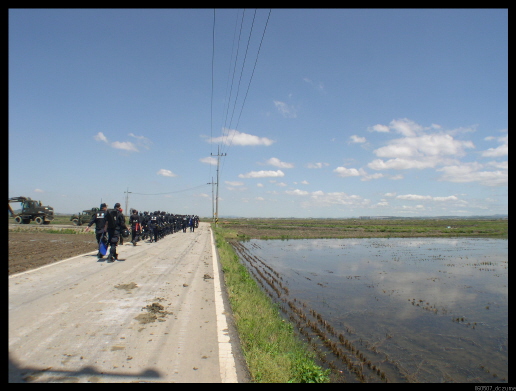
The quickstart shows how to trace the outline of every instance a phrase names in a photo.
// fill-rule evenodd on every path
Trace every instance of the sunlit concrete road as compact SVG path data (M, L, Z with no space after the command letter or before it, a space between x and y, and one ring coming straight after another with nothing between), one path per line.
M240 355L237 342L220 285L221 280L210 228L207 223L202 223L194 232L180 232L169 235L156 243L125 244L117 248L120 260L113 263L96 260L96 251L9 277L9 382L243 382L248 380Z

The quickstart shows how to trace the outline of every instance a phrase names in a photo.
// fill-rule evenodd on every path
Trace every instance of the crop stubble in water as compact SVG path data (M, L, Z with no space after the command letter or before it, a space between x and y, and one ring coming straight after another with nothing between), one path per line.
M453 382L503 382L508 380L508 305L507 240L495 239L415 238L409 239L336 239L252 241L235 244L235 248L250 270L275 299L282 303L286 313L313 345L330 354L323 358L336 374L342 372L345 380L372 381Z

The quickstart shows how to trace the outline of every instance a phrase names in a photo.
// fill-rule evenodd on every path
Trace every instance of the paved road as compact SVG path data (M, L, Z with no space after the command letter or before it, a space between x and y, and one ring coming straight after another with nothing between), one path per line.
M202 222L196 231L169 235L156 243L123 244L118 250L120 260L110 264L95 257L96 251L9 277L9 382L244 382L248 381L231 320L221 284L221 278L209 224Z

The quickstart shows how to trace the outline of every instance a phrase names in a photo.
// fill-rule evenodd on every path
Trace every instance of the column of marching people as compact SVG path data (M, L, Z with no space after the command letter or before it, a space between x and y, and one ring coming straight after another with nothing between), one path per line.
M116 203L114 209L107 209L107 205L103 203L99 211L92 215L91 219L86 229L87 232L94 223L95 225L97 242L99 246L98 258L102 259L104 255L101 251L101 242L109 249L108 261L111 262L118 258L116 250L117 244L123 244L123 238L127 239L131 236L131 243L135 246L141 241L147 241L150 243L155 243L163 238L167 235L182 231L184 234L188 228L191 233L198 227L199 221L199 215L188 215L172 214L164 211L144 212L139 212L135 209L132 210L129 219L128 225L126 225L126 220L119 203Z

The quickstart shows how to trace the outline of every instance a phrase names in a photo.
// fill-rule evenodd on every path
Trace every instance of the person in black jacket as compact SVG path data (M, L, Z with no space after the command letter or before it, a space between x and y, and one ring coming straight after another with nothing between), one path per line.
M104 202L100 206L100 210L93 214L91 219L85 231L88 232L91 226L94 224L96 225L95 230L96 228L96 239L99 246L100 242L104 236L106 220L107 206ZM96 254L99 259L104 258L100 251Z
M154 212L150 217L148 224L148 225L150 229L151 241L157 242L159 234L158 230L159 220L158 213Z
M133 210L129 220L131 227L132 240L133 246L136 246L136 242L140 240L140 234L141 230L142 220L141 216L138 215L138 211L137 210Z
M108 242L110 245L110 252L107 259L108 262L114 262L115 259L118 259L118 255L116 249L122 230L127 230L127 227L125 223L125 219L123 215L120 211L120 204L116 203L113 209L107 211L105 228L106 228L108 235Z

